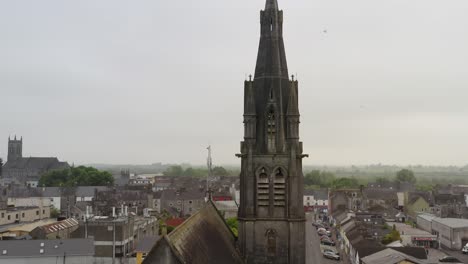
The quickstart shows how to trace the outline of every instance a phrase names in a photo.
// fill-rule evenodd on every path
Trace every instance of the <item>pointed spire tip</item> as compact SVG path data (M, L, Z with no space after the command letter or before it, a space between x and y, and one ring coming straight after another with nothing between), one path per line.
M274 10L278 10L278 4L277 0L266 0L265 10L274 9Z

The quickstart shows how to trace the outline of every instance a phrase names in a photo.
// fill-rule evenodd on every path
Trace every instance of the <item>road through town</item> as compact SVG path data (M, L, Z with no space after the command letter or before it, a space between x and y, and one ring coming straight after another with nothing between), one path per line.
M331 260L323 257L320 247L320 243L319 238L316 231L316 228L312 226L313 218L313 214L307 214L306 217L306 264L325 264L342 263L342 261Z

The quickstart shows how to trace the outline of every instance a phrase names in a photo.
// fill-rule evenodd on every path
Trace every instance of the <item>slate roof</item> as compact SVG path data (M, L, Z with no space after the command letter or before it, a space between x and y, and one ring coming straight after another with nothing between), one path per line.
M371 255L361 258L363 263L364 264L393 264L400 263L405 260L407 260L411 262L412 263L418 264L427 263L420 259L419 259L399 251L400 250L396 250L402 248L396 248L394 249L388 248L381 251L375 253ZM424 251L423 247L421 249Z
M396 200L398 199L396 190L386 189L365 189L363 192L364 196L368 199L381 200L389 201Z
M22 186L20 187L14 187L9 190L8 191L8 197L18 198L33 197L61 197L62 192L62 188L58 187L48 187L30 188Z
M433 202L433 198L431 193L429 192L409 192L408 195L408 200L410 204L411 204L417 201L420 197L424 199L427 203L432 204Z
M421 247L395 247L397 248L392 248L392 249L408 255L414 257L418 259L427 259L427 254L425 249Z
M34 257L38 258L41 257L70 256L94 256L95 251L94 246L94 239L65 239L63 240L0 240L0 259L5 259L23 257ZM40 253L40 249L43 249L43 253ZM2 253L6 250L6 254Z
M150 252L158 240L158 237L156 236L150 236L142 238L138 241L135 250L137 252L141 252L146 253Z
M376 241L366 240L361 241L353 244L353 246L359 254L359 259L363 259L368 256L381 252L388 248L384 246L376 246ZM395 247L391 250L397 251L418 259L427 259L427 255L425 249L421 247ZM369 263L374 263L372 262L366 262Z
M180 191L173 190L171 189L166 189L168 190L163 190L161 196L161 200L165 201L174 200L204 200L205 196L205 191L203 190L195 189L191 189Z
M319 189L315 190L305 189L304 191L304 195L307 196L314 196L314 199L317 200L328 200L328 190L326 189Z
M94 197L95 195L95 191L105 191L110 190L110 188L106 186L80 186L76 188L75 193L77 197Z
M242 259L235 247L235 238L229 227L228 227L212 202L208 202L204 208L190 217L182 224L175 229L168 235L161 238L145 259L144 264L160 263L161 259L170 257L172 261L168 263L179 263L202 264L210 263L239 264L243 263Z
M6 162L3 168L6 169L30 169L45 170L64 169L69 168L69 164L65 162L61 162L55 157L29 157L27 158L19 158L14 160L10 160Z
M464 194L441 193L439 191L439 193L435 192L434 195L434 200L435 204L439 205L442 204L457 204L457 203L461 204L465 204L465 198Z
M367 187L370 188L378 188L379 190L386 189L391 189L398 190L399 188L399 184L396 182L389 182L391 181L383 183L371 182L373 183L368 183Z

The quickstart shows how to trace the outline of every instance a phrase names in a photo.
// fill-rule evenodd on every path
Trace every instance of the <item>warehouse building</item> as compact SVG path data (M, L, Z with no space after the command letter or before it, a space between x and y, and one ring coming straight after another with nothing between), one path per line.
M468 219L450 218L440 218L433 215L427 214L421 214L417 216L417 227L433 234L437 236L441 244L446 247L453 250L461 250L464 245L468 242Z

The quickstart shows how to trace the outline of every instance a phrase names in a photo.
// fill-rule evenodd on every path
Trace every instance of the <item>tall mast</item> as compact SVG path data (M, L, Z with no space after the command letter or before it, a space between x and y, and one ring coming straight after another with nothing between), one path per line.
M207 149L208 150L207 165L208 172L207 174L206 185L207 199L210 200L211 200L210 180L212 177L212 163L211 150L211 146L208 146Z

